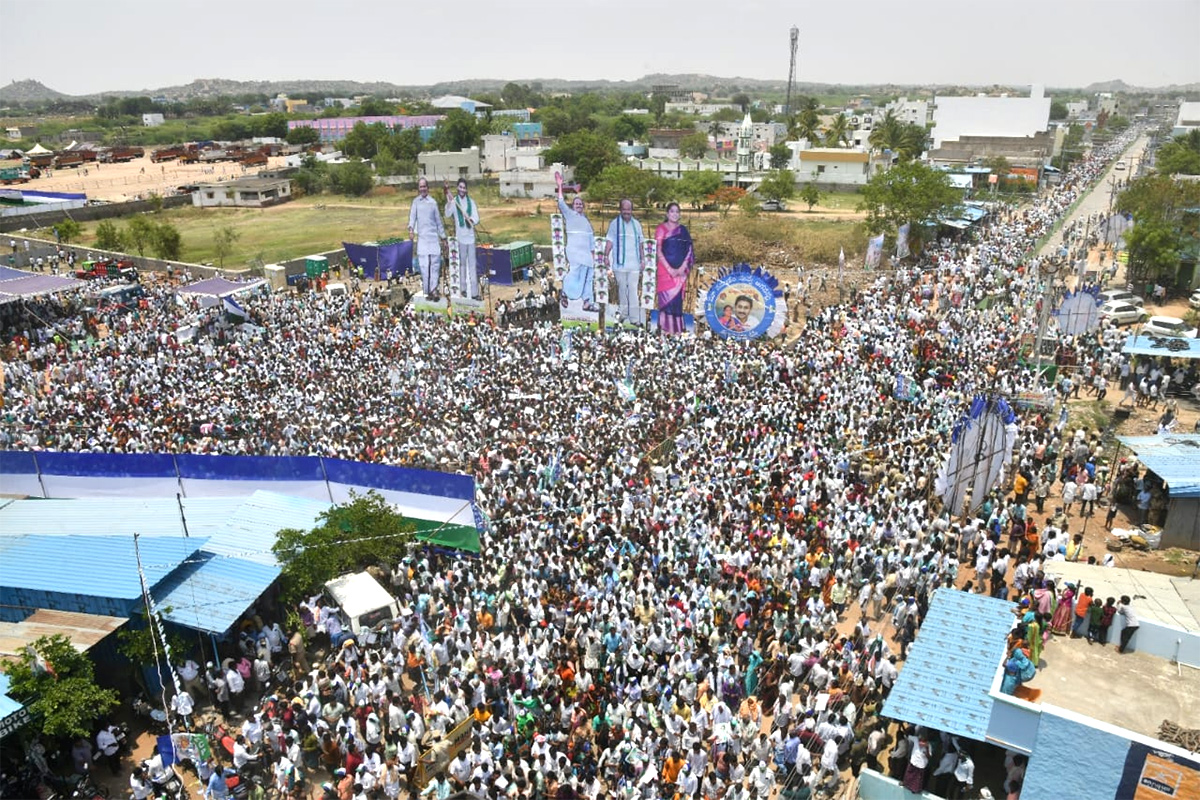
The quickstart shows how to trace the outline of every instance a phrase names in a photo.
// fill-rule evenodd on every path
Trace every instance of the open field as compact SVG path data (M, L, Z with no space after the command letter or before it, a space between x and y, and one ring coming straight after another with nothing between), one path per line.
M266 209L203 209L188 207L162 211L156 217L177 226L183 239L183 260L198 263L216 263L213 234L227 225L239 234L232 252L221 267L240 268L256 260L271 263L338 248L343 241L360 242L406 236L409 197L389 190L366 198L310 197ZM718 212L686 212L684 217L696 243L697 259L703 263L729 264L744 261L778 267L817 263L835 264L839 248L845 248L848 260L865 251L866 234L857 214L762 213L751 219L734 210L724 220ZM549 245L549 216L555 207L548 201L506 201L489 204L482 198L480 241L500 243L522 240ZM85 223L79 243L86 247L94 242L97 223ZM639 215L650 236L658 220L658 211ZM592 219L600 234L608 212Z

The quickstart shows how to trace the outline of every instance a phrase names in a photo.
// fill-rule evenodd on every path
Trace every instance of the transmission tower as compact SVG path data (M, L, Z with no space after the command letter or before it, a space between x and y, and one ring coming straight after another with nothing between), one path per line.
M790 31L790 63L785 106L785 117L790 119L792 111L792 96L796 80L797 66L798 39L799 33L798 26L791 26Z

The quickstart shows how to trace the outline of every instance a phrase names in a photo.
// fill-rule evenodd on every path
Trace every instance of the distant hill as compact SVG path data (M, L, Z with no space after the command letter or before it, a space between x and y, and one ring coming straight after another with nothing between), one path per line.
M28 79L13 82L0 88L0 103L22 103L48 101L68 97L64 94L53 90L36 80Z
M113 90L91 95L74 97L54 90L35 80L16 81L0 88L0 103L33 103L64 99L97 100L102 97L163 96L171 100L250 94L275 95L281 93L313 100L329 97L368 95L380 97L419 97L446 94L499 93L509 81L535 86L542 92L623 91L648 92L656 85L674 85L686 91L699 91L720 97L743 91L750 93L783 93L786 89L786 81L693 74L660 74L647 75L631 81L591 80L477 78L423 85L335 80L244 81L217 78L201 78L184 85L134 90ZM800 95L874 93L907 94L933 89L963 92L980 87L896 85L892 84L848 85L802 82L796 86ZM1161 93L1180 94L1200 92L1200 84L1175 85L1150 89L1130 86L1119 79L1091 84L1081 90L1065 88L1056 91ZM982 88L1010 88L1015 91L1026 91L1028 86Z

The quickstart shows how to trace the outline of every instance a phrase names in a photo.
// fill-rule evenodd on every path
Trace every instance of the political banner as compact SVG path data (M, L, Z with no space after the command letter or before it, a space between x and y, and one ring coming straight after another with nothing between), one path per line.
M885 236L881 234L869 240L866 258L866 269L871 270L878 268L881 258Z
M720 337L745 340L781 334L787 314L785 301L777 287L777 280L762 268L753 270L744 263L733 268L714 282L705 295L704 316L710 329Z
M1121 774L1121 778L1114 796L1114 800L1200 800L1200 761L1178 755L1137 742L1131 742Z
M896 255L897 259L902 259L910 255L909 243L908 242L911 225L906 223L898 228L897 238Z

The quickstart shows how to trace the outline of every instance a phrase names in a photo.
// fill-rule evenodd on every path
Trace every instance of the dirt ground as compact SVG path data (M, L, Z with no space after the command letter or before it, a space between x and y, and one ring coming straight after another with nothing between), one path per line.
M49 170L49 174L11 188L35 191L70 192L85 192L90 200L121 202L143 199L152 194L163 196L175 195L180 185L231 179L255 175L259 168L247 170L237 163L193 164L182 164L177 161L152 163L148 151L143 157L126 163L99 164L95 163L73 168ZM276 157L269 160L269 168L282 168L285 158Z

